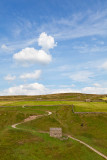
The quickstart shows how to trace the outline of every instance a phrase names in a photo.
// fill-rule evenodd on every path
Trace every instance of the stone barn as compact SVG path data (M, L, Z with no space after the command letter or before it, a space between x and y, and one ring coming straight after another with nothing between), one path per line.
M50 128L50 137L52 137L61 138L62 136L62 128Z
M84 100L87 102L91 102L91 100L89 99Z

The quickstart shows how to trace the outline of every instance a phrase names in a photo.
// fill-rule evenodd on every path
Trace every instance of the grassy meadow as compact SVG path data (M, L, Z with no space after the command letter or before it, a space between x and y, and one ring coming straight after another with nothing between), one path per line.
M10 97L1 97L0 106L0 156L0 160L26 160L58 160L59 158L62 160L102 160L104 159L89 149L75 141L71 139L63 140L55 138L50 137L48 133L44 133L49 131L49 127L61 127L63 131L63 136L70 135L81 140L82 140L98 150L107 156L107 114L102 113L98 114L73 114L71 105L74 104L74 110L77 112L107 112L107 104L105 101L97 102L96 99L97 95L91 96L96 98L92 102L78 101L78 98L74 100L64 100L64 94L61 95L59 95L59 100L57 99L52 100L52 96L49 98L42 100L33 100L36 96L32 99L31 97L26 100L26 97L21 96L14 99ZM26 118L32 115L43 115L47 113L47 111L51 111L52 115L43 117L18 125L19 129L15 129L10 126L13 124L18 123L22 121ZM82 99L88 95L84 95ZM68 95L65 94L66 98ZM99 95L97 100L100 98ZM61 96L63 97L61 100Z
M65 105L74 105L74 110L77 112L107 112L107 104L104 100L104 102L92 102L76 101L12 101L6 102L2 101L4 102L0 102L0 105L3 106L12 107L12 106L16 108L17 107L21 107L25 106L26 109L28 105L29 106L31 107L29 108L33 108L33 107L40 110L40 109L44 107L41 107L46 105L47 106L46 109L52 110L56 109L61 106L63 105L67 106ZM13 107L12 110L14 109ZM54 106L55 105L57 106Z

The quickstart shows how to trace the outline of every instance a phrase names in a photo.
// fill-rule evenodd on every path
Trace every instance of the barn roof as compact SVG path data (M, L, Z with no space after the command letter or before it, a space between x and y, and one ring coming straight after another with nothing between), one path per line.
M55 130L62 131L62 128L50 128L50 131L55 131L53 130L57 131Z

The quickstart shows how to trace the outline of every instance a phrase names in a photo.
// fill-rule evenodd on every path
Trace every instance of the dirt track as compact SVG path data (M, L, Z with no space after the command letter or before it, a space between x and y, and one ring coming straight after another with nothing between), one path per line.
M100 156L107 160L107 156L106 156L92 147L86 143L69 135L68 136L68 137L80 143L81 144L85 145L86 147L90 149L94 152L98 154ZM11 126L12 128L21 129L16 127L16 126L20 124L25 123L29 121L31 121L39 117L51 115L53 113L48 111L48 114L42 115L34 115L27 118L23 121L19 123L14 124ZM40 132L43 133L48 133L46 132Z
M84 142L71 136L67 136L70 138L84 145L99 155L104 158L107 159L107 156L106 156L92 147Z
M29 116L28 118L24 119L25 120L19 123L14 124L10 127L14 128L17 128L18 129L16 126L20 124L25 123L29 121L31 121L39 117L51 115L53 113L49 111L48 112L47 110L48 114L42 115L37 115Z

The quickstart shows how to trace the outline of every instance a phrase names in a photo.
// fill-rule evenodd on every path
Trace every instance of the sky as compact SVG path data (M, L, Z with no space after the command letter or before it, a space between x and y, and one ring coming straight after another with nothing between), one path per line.
M47 0L4 0L0 2L0 95L37 95L46 94L76 92L80 93L103 94L107 94L107 0L53 0L55 1Z

